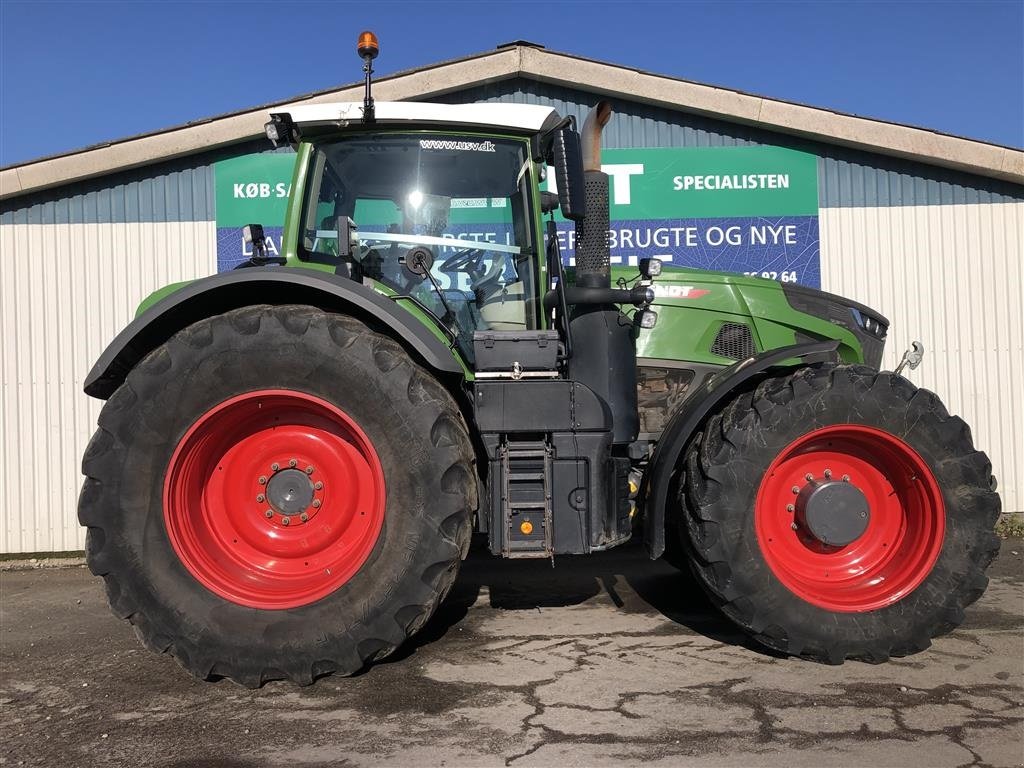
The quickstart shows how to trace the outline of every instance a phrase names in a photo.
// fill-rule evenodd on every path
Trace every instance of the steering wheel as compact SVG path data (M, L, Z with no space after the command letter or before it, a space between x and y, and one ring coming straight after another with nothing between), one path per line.
M478 286L496 279L504 270L506 265L503 259L496 257L490 267L481 275L480 265L488 249L482 248L466 248L454 254L439 265L438 269L444 273L465 272L470 276L470 286L474 289Z

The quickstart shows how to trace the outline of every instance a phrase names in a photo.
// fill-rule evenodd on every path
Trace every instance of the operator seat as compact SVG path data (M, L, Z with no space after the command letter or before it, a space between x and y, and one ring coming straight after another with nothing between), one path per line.
M477 287L479 312L487 327L493 330L527 330L525 293L524 284L521 279L504 285L499 278Z

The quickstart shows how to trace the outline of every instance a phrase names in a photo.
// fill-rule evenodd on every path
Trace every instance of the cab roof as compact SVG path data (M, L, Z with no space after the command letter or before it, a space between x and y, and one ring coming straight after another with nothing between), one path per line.
M378 125L426 125L510 129L517 132L534 133L554 126L561 118L553 108L536 105L497 103L459 104L443 104L419 102L395 102L377 101L375 105L375 120ZM286 115L300 127L333 127L343 128L351 124L362 124L363 102L341 102L304 105L270 113L274 115Z

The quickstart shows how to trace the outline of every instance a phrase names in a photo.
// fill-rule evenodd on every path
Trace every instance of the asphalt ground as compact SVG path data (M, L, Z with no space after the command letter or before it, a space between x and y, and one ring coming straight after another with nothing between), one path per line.
M258 766L600 766L605 765L700 766L1011 766L1024 764L1024 540L1005 540L986 595L968 611L966 624L919 655L878 666L852 662L836 668L776 656L755 646L715 613L690 578L630 547L585 558L560 558L554 571L548 562L501 561L475 550L452 593L420 635L393 656L352 678L327 677L306 688L275 682L259 690L193 680L171 659L142 649L129 626L109 613L100 582L81 566L0 572L0 764L7 766L151 766L248 768Z

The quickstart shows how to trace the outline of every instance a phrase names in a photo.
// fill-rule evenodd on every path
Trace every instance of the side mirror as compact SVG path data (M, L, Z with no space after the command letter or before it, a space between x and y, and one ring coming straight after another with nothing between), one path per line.
M552 144L552 150L559 203L562 215L568 220L579 221L586 217L585 200L585 188L580 135L572 125L566 125L554 132Z
M336 227L338 239L338 256L343 259L351 259L358 248L358 236L357 232L358 228L353 220L347 216L338 216L336 219Z

